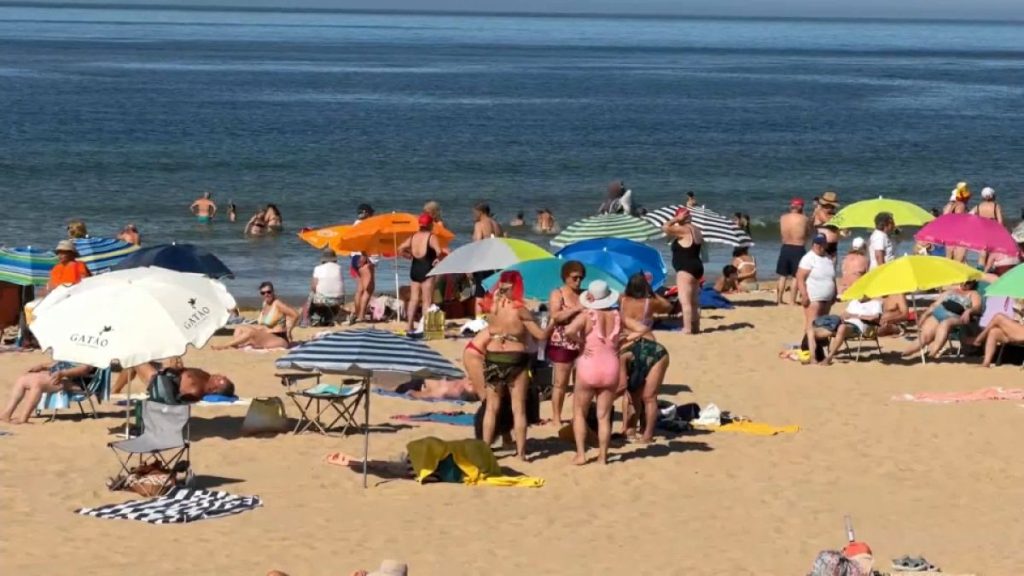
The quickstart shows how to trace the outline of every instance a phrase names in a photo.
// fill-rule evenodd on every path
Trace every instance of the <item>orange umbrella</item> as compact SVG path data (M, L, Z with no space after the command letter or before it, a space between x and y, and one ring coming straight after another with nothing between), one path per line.
M370 217L355 225L348 227L337 235L328 239L328 245L338 253L360 252L369 255L395 256L397 247L419 230L418 216L407 213L392 213ZM433 232L443 249L454 239L454 234L440 223L434 223Z
M303 229L298 234L299 238L318 250L322 250L330 245L333 240L342 236L345 232L353 227L352 225L336 225L333 226L315 229Z

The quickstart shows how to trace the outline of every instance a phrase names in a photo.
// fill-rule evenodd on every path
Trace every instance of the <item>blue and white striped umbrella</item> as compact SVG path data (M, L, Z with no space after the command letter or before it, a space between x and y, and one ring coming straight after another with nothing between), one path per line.
M370 328L338 332L310 341L295 348L275 362L278 369L294 369L330 373L369 376L376 372L394 372L411 374L420 377L431 377L457 379L465 377L464 373L451 362L422 342L388 332Z
M115 265L140 248L137 246L117 239L88 237L84 238L74 239L75 248L78 254L77 260L82 261L93 275L110 272Z
M731 246L749 246L753 245L751 238L746 232L738 228L732 220L727 217L702 207L691 207L692 224L701 230L705 242L725 244ZM653 210L645 215L644 219L660 229L665 223L674 218L677 210L684 205L676 204Z

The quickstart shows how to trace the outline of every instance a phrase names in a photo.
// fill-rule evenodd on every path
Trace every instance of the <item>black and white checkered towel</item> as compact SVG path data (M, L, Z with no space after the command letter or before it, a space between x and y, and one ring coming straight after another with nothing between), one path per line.
M187 523L205 519L217 518L236 514L262 506L262 500L257 496L237 496L225 492L180 488L175 488L165 496L146 500L139 500L102 506L95 508L83 508L75 511L79 514L102 518L136 520L154 524Z

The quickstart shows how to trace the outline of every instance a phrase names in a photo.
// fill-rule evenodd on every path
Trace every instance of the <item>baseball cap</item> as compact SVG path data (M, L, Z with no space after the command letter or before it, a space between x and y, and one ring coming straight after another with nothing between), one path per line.
M859 250L864 248L866 244L865 238L860 237L855 237L852 242L852 248L855 250Z
M814 237L813 242L814 244L825 245L829 244L828 243L826 236L823 234L818 234Z
M801 198L793 198L790 202L790 206L793 207L798 207L803 208L805 204L804 200Z
M418 219L418 223L421 228L426 228L432 226L434 221L432 216L428 213L424 212L419 215Z

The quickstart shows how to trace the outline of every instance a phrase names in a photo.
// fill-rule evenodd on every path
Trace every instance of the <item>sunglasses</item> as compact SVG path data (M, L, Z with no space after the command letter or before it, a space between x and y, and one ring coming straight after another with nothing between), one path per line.
M274 293L271 289L271 291L260 291L260 294L263 295L271 295Z

